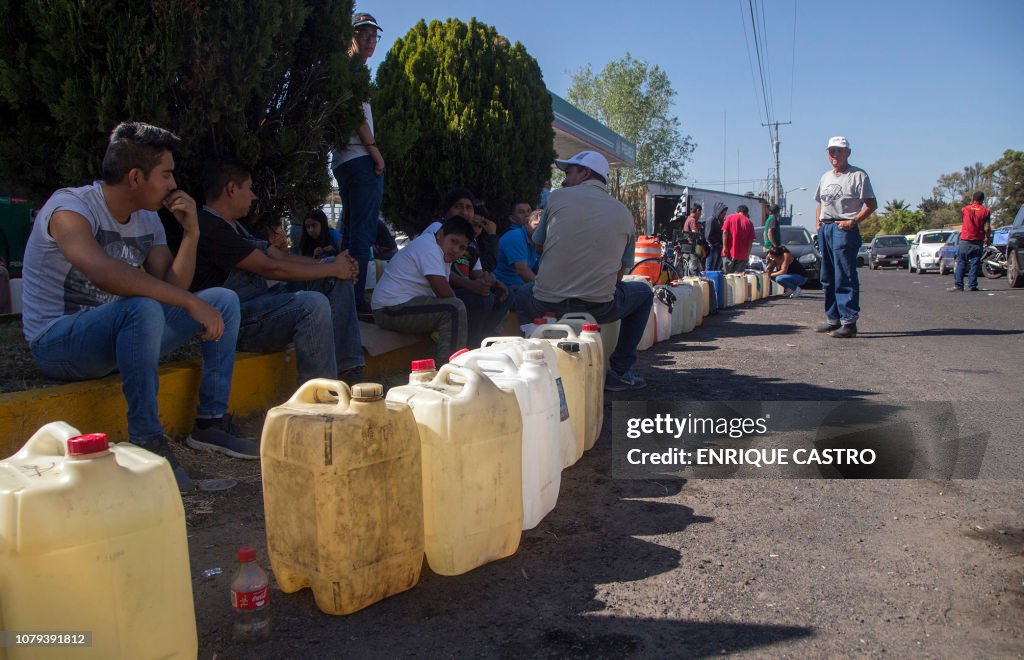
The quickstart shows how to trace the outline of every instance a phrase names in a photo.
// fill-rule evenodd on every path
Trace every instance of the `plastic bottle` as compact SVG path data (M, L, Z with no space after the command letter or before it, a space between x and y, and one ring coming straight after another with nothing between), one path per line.
M231 584L231 603L235 612L234 633L235 641L245 643L256 643L270 638L269 583L267 574L256 562L256 549L247 546L238 549L237 556L240 566Z
M434 359L427 359L423 360L415 360L411 362L411 370L409 380L410 384L430 382L436 375L436 367Z

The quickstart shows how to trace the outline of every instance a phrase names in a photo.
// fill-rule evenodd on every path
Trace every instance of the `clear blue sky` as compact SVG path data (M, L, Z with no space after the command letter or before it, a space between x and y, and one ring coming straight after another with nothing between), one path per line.
M826 167L825 144L829 135L844 134L852 144L851 162L869 171L880 205L896 197L915 205L930 194L938 176L977 162L992 163L1007 149L1024 150L1024 2L1017 0L944 1L898 0L837 3L806 0L762 0L774 121L793 121L780 129L783 189L808 188L788 194L799 224L813 224L813 190ZM372 12L385 29L371 68L381 61L395 39L405 34L419 19L478 18L511 40L521 42L538 62L549 90L565 97L572 72L589 63L596 71L627 54L665 69L677 94L673 111L697 146L682 183L737 192L760 189L774 165L756 64L747 0L629 3L600 0L578 3L521 0L490 2L449 0L359 2L356 9Z

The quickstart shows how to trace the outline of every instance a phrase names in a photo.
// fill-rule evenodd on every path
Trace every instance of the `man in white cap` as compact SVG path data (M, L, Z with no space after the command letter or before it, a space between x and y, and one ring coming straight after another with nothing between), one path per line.
M358 262L359 274L354 286L357 308L360 314L370 314L370 308L365 299L364 289L371 248L376 240L379 214L382 199L385 164L375 138L370 101L366 100L362 103L364 120L357 129L341 144L336 145L332 152L333 165L343 208L344 240L343 248ZM380 35L381 27L373 16L363 11L353 15L353 34L349 52L350 57L363 64L374 54Z
M550 194L543 218L531 238L542 255L537 278L516 291L516 310L521 323L551 311L560 316L565 312L580 311L590 313L598 323L610 323L621 319L619 340L610 358L610 369L606 376L605 389L611 391L634 390L646 387L645 380L631 370L638 358L637 345L642 337L653 302L653 294L649 286L641 282L621 282L622 276L633 263L635 244L634 220L628 209L607 193L608 160L594 151L583 151L567 160L556 160L556 165L565 172L563 187Z
M824 293L826 322L816 327L817 332L827 332L837 338L851 338L856 336L859 313L859 282L856 264L857 253L862 243L858 224L877 209L877 202L868 175L864 170L850 165L848 161L851 151L848 140L840 135L828 140L827 153L832 169L821 176L815 196L817 202L816 221L819 248L822 255L820 278Z

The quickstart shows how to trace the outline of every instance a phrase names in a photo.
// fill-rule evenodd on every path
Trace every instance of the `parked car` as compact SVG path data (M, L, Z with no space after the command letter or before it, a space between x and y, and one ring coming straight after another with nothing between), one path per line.
M958 252L958 247L960 232L959 230L952 233L943 246L939 248L938 254L939 260L938 271L940 275L947 275L955 269L956 259Z
M891 267L904 268L908 267L909 261L908 255L910 244L904 235L880 235L873 239L869 247L869 268L876 270L882 267Z
M1007 275L1010 287L1015 288L1024 287L1024 204L1018 211L1010 227L1007 237L1006 253L1007 257Z
M804 226L781 226L781 233L782 242L807 271L808 280L806 287L820 286L820 254L810 233ZM749 261L751 268L763 270L764 266L763 227L757 227Z
M862 267L867 265L870 252L870 244L862 244L858 251L857 258L857 267Z
M924 272L930 269L938 269L938 250L946 241L952 233L952 230L923 230L918 232L910 246L909 255L909 272Z

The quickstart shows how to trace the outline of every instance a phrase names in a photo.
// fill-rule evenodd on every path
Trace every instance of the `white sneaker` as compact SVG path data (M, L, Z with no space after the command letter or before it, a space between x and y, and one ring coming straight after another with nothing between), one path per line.
M801 296L802 290L798 285L789 297L792 298L798 298Z

